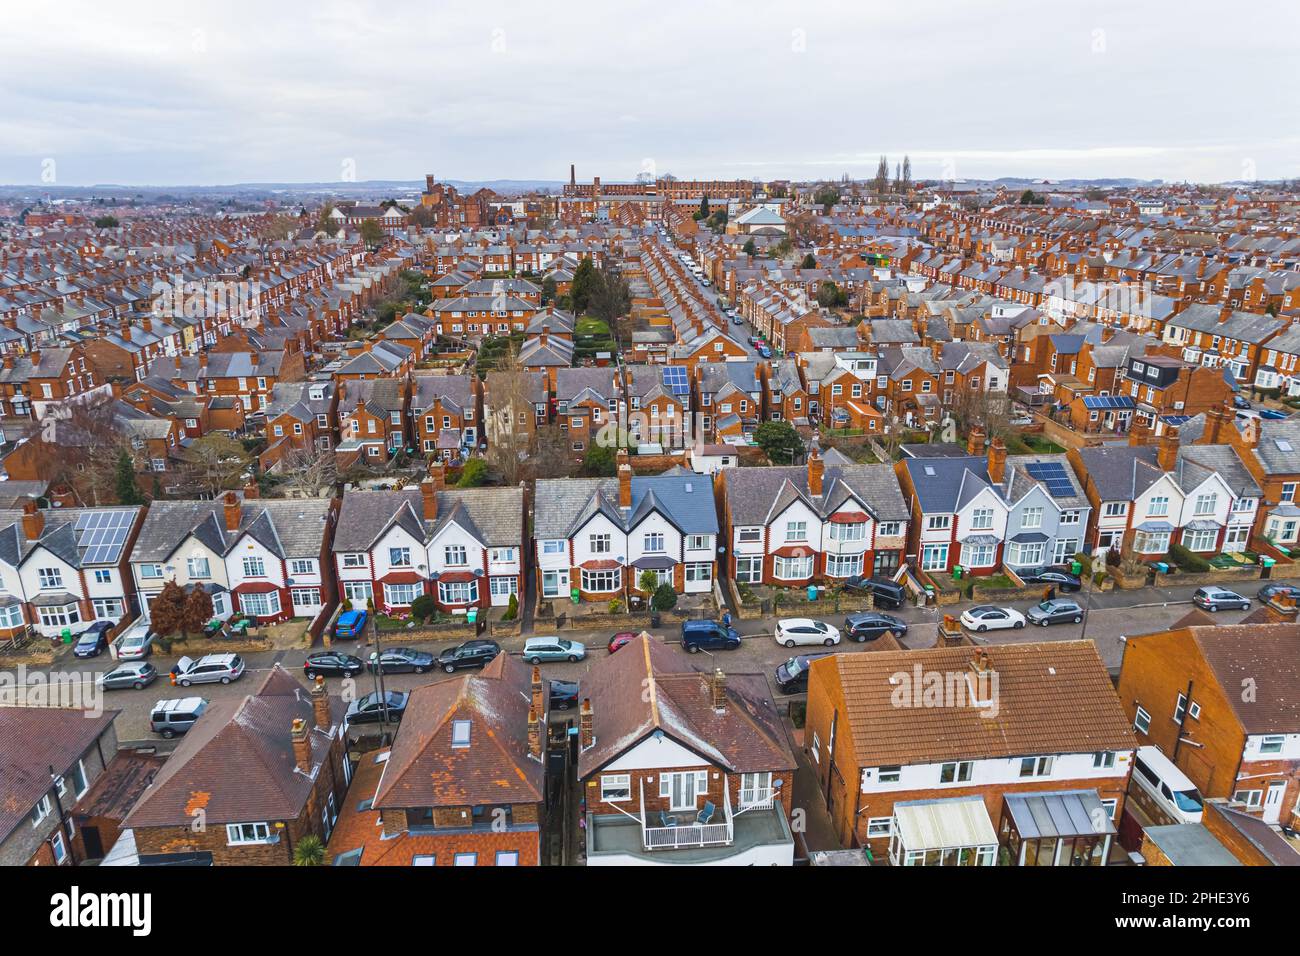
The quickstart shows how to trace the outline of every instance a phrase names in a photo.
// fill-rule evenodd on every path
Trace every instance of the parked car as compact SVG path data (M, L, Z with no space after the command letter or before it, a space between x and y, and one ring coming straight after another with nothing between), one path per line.
M1233 397L1233 404L1236 409L1250 409L1252 406L1248 400L1238 394Z
M1193 604L1211 612L1215 612L1221 608L1228 608L1244 610L1250 608L1250 600L1233 591L1217 585L1208 585L1197 589L1192 598Z
M207 683L218 682L222 684L228 684L242 676L245 670L245 663L239 655L230 653L205 655L196 660L184 655L171 670L171 680L174 685L188 687L195 683Z
M576 706L578 702L579 690L579 684L575 681L553 679L549 681L549 703L550 707L557 710L564 711Z
M906 600L906 590L902 585L885 577L876 576L868 577L859 575L845 579L843 586L846 590L872 595L874 606L894 610L901 608Z
M438 656L436 664L447 673L452 673L461 668L483 667L494 659L501 651L500 645L495 641L483 639L475 639L442 651Z
M1070 572L1067 566L1049 566L1015 571L1018 577L1027 584L1050 584L1056 586L1061 592L1075 592L1080 590L1082 586L1080 577Z
M701 650L728 650L738 648L741 642L740 635L735 629L713 620L699 619L682 622L682 642L684 649L691 653Z
M898 618L891 615L873 611L868 611L851 614L845 618L843 633L849 638L860 643L875 640L887 633L893 633L901 637L907 633L907 624Z
M744 325L744 319L737 315L732 315L730 320L733 325L740 326Z
M1288 414L1277 410L1264 408L1259 410L1259 416L1266 420L1284 420L1288 418Z
M154 682L159 675L155 665L146 661L135 661L120 664L111 670L98 676L97 683L105 690L130 688L140 689Z
M1009 424L1014 427L1024 427L1032 425L1035 422L1032 416L1022 414L1010 418Z
M398 647L383 650L381 654L371 653L367 662L367 668L372 674L379 670L383 673L413 673L422 674L435 667L435 660L432 654L407 647Z
M310 654L304 662L305 676L313 680L318 676L328 677L335 676L355 676L365 670L365 664L359 657L335 651L323 651Z
M114 627L114 622L103 620L97 620L80 634L73 648L73 655L78 658L87 658L96 657L108 647L107 633Z
M770 359L772 356L772 351L766 345L758 345L755 349L759 356L765 359Z
M585 647L581 642L573 641L556 636L527 638L522 656L527 663L536 664L546 661L561 661L576 662L585 658L586 654Z
M207 707L207 701L197 696L177 699L161 700L155 703L150 713L150 728L152 732L160 734L164 739L171 739L187 732L205 711Z
M351 639L358 638L364 631L368 618L367 610L350 610L340 614L335 624L333 637L341 639Z
M792 618L778 621L774 632L777 643L789 648L798 645L810 645L821 644L827 646L838 644L840 640L840 633L838 629L823 622L805 618Z
M620 632L612 636L606 647L609 653L614 653L633 640L638 635L633 632Z
M779 692L785 694L793 694L807 691L809 667L814 660L828 655L825 654L794 656L777 667L775 673L775 682Z
M1043 626L1064 622L1081 623L1084 609L1076 602L1068 599L1054 599L1043 601L1026 612L1026 619L1033 624Z
M151 631L147 623L134 626L122 634L114 641L115 655L118 660L136 660L143 659L149 655L157 635Z
M972 630L982 632L989 630L1013 628L1023 628L1026 622L1023 614L1013 608L1003 608L990 605L981 605L969 609L962 613L960 620L963 625Z
M1282 583L1268 583L1261 587L1257 593L1257 598L1264 602L1271 600L1275 594L1283 594L1288 595L1293 599L1300 602L1300 586L1293 585Z
M383 699L378 692L373 692L351 702L345 714L345 723L349 725L360 723L379 722L384 719ZM396 722L401 720L409 699L409 693L400 691L387 691L387 719Z

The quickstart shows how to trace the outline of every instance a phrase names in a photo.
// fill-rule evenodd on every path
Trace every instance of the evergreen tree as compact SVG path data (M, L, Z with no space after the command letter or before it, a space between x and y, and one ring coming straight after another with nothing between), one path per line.
M119 455L115 472L115 489L119 504L127 505L139 505L144 503L144 499L137 485L134 464L129 454L124 449Z

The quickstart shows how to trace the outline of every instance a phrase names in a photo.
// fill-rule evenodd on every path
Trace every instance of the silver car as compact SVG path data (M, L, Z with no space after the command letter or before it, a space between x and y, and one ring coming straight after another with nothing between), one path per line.
M171 670L172 683L186 688L194 683L217 682L228 684L242 676L245 669L245 664L239 655L227 653L206 655L197 661L183 656Z
M98 676L97 681L104 690L129 688L140 689L152 683L159 676L156 667L148 661L130 661L119 665L111 670Z

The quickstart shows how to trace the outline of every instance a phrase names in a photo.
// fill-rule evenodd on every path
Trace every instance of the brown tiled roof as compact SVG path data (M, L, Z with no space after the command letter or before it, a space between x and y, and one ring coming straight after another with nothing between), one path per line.
M996 708L981 708L969 698L932 707L923 695L917 707L902 703L901 689L916 683L914 667L924 674L961 675L959 687L965 692L974 654L971 648L959 647L865 654L839 654L813 662L810 680L838 679L842 686L857 759L860 766L901 765L957 760L1131 749L1137 742L1115 693L1106 668L1091 640L984 646L991 668L997 675Z
M87 793L76 804L72 811L78 816L99 817L121 820L126 816L148 787L166 761L165 755L122 750L112 756L107 767Z
M197 810L203 809L208 824L297 819L330 750L331 734L316 729L309 693L300 682L277 664L271 669L257 691L241 699L214 701L186 735L123 824L129 828L190 825ZM312 749L312 775L298 772L289 731L295 718L306 720ZM330 701L337 722L339 701Z
M578 777L583 779L657 730L707 760L735 772L793 770L795 761L764 674L725 674L727 706L721 714L714 710L710 675L692 667L684 653L644 634L614 654L597 660L587 674L582 694L592 702L595 746L579 755Z
M72 766L110 725L120 711L108 709L93 718L86 711L60 708L0 706L0 840L6 838L31 812L36 804L51 788L50 765L60 773Z
M1300 626L1294 623L1243 624L1196 626L1187 629L1216 676L1246 733L1294 733L1300 730ZM1249 695L1242 692L1247 686L1253 691Z
M379 809L494 804L537 803L544 799L544 765L528 755L528 718L530 710L531 669L506 654L500 654L480 672L427 685L412 691L374 802ZM451 745L454 721L470 720L470 746L457 748ZM540 714L544 732L546 714Z

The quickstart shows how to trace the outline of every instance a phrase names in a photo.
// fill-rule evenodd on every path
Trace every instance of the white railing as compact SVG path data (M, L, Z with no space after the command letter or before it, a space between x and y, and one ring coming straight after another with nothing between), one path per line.
M776 790L770 788L742 788L739 792L739 806L741 811L752 807L761 808L771 807Z
M724 786L723 806L715 810L715 817L720 811L723 822L703 824L692 822L676 826L647 826L644 793L644 779L640 783L640 820L643 837L643 845L646 850L667 849L731 844L733 840L733 818L729 790ZM690 810L671 815L680 817L690 814Z

